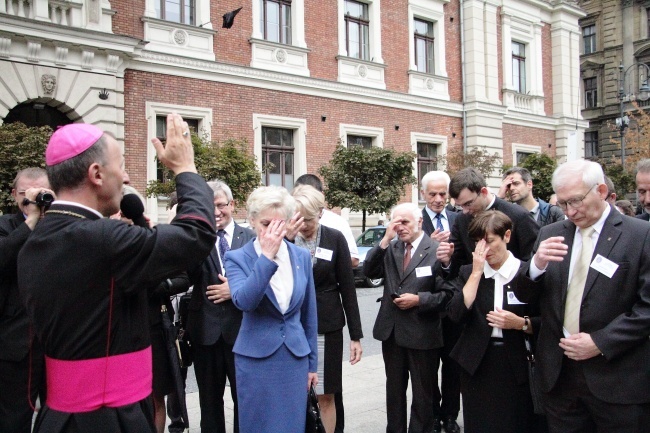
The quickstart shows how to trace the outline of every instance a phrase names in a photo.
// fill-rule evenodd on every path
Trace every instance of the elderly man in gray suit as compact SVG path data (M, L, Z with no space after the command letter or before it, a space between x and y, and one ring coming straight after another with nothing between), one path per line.
M369 278L385 278L384 291L379 312L373 330L374 338L381 341L386 375L387 433L407 433L407 407L406 392L410 375L413 395L408 433L432 433L434 429L434 416L433 411L435 382L439 357L438 352L443 345L442 332L439 312L443 310L452 293L443 289L436 275L437 262L436 253L438 244L422 232L422 214L416 204L404 203L394 208L384 237L380 243L367 253L363 271Z

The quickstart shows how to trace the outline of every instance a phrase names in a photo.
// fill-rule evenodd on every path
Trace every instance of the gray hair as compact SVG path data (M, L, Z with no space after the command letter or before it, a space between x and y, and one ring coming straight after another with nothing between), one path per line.
M206 183L213 191L215 197L220 193L224 194L229 202L233 200L232 191L228 185L219 179L215 179Z
M637 162L637 172L640 173L650 173L650 159L643 159Z
M12 188L15 189L19 180L24 177L29 179L34 180L40 179L44 177L47 178L47 173L45 169L38 167L30 167L21 170L17 173L12 184Z
M446 172L442 171L429 171L422 177L421 182L421 190L425 190L428 184L433 181L444 181L446 185L447 189L449 188L450 178Z
M303 217L308 218L314 218L319 215L322 210L325 206L325 200L323 194L315 188L309 185L300 185L293 190L292 195L301 211Z
M294 199L284 187L274 186L262 186L254 190L250 195L247 201L247 213L249 218L256 218L260 213L270 209L275 209L281 211L285 216L286 220L289 220L295 212L296 203Z
M516 166L510 168L503 173L502 179L504 179L508 176L512 174L519 174L521 177L524 183L526 183L530 181L532 181L532 176L529 170L525 168Z
M107 133L104 133L96 142L87 149L78 155L54 165L45 167L52 190L57 194L63 189L71 189L77 187L83 183L87 176L89 166L97 162L104 167L107 163L106 151L108 143L106 139Z
M394 217L394 214L399 211L405 211L410 212L417 222L422 216L421 210L416 204L412 203L401 203L392 208L391 213L391 221Z
M555 169L552 178L552 186L554 191L557 192L558 188L569 180L580 178L586 186L591 188L596 185L604 183L604 175L601 165L595 162L581 159L564 163Z

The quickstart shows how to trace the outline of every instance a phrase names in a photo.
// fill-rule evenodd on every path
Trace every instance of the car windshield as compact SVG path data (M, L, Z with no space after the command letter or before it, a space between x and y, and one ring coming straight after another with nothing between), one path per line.
M385 233L386 229L385 227L379 227L375 228L371 228L366 230L362 235L357 238L357 246L362 247L372 247L378 245Z

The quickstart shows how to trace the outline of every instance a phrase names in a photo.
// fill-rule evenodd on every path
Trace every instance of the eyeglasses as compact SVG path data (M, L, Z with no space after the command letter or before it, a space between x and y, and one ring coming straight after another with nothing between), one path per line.
M473 199L463 204L458 205L462 208L468 208L472 206L475 201L479 196L479 194L477 194Z
M228 203L223 203L217 204L216 203L215 208L221 211L223 210L230 205L231 201L226 202Z
M586 194L579 198L573 198L565 201L563 200L557 200L557 205L563 210L567 210L568 206L569 206L574 209L578 208L582 205L583 201L587 196L597 185L594 185L588 190Z

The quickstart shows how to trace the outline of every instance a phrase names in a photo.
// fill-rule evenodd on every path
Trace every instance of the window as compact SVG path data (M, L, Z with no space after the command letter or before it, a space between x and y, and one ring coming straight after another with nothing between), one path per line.
M596 51L596 28L595 24L591 24L593 25L586 26L582 28L583 41L584 47L584 54L590 54Z
M168 21L191 25L195 25L195 0L158 0L155 4L157 18L158 18Z
M368 4L350 0L345 0L345 13L346 45L348 56L364 60L370 60L369 51L369 23Z
M164 144L166 141L167 117L158 115L156 118L156 137ZM162 165L162 164L156 157L156 163L157 167L156 172L158 181L164 183L170 181L172 177L172 173ZM183 120L187 122L190 130L192 134L197 134L199 130L199 119L184 118Z
M525 54L525 45L521 43L512 41L512 70L514 91L521 93L526 93L526 72L525 63L526 59Z
M264 185L270 185L283 186L289 190L293 188L294 174L294 159L293 130L280 128L266 127L262 127L262 169L263 173L262 180Z
M348 147L358 145L356 146L361 146L364 148L368 149L372 147L372 137L352 135L348 135L346 140L347 142Z
M425 21L418 19L414 19L414 26L415 56L417 71L427 73L433 74L435 70L434 67L434 26L432 22Z
M593 108L597 107L598 102L597 85L597 78L597 77L584 79L585 103L585 108Z
M292 41L291 18L291 0L260 0L260 29L264 39L268 41L291 45Z
M516 164L517 166L521 166L529 155L533 154L529 152L516 151L515 156L516 154Z
M585 133L585 157L595 157L599 155L598 148L598 131L589 131Z
M422 178L427 172L437 170L437 149L438 145L431 143L417 142L417 179L421 180Z

